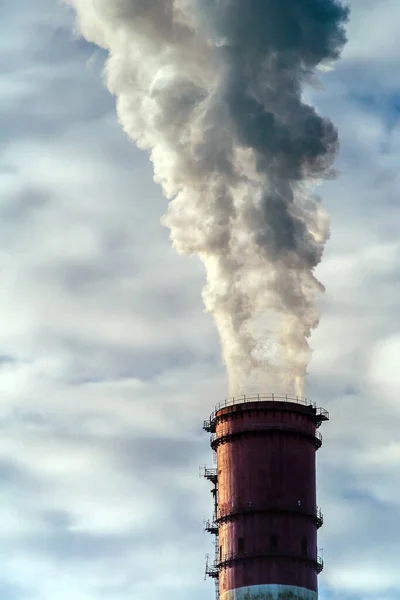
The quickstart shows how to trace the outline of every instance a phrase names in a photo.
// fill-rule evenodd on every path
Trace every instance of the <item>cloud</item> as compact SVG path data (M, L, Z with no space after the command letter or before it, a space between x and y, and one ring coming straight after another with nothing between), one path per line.
M164 595L197 600L213 596L212 582L203 583L204 553L213 551L212 541L202 533L202 521L213 509L207 484L198 479L197 465L213 461L201 423L226 392L218 340L211 318L204 312L201 297L204 274L199 262L176 255L159 220L167 204L153 181L147 155L136 150L117 125L113 102L101 85L101 54L72 35L72 15L49 0L34 3L5 1L0 6L1 48L8 48L8 61L0 64L2 143L0 151L0 413L2 437L0 448L1 597L5 600L125 600L134 596L149 600ZM332 236L318 274L328 290L321 302L323 318L312 338L313 353L307 395L330 410L332 420L323 428L324 444L318 455L318 501L326 517L319 544L324 547L325 569L320 579L322 600L394 600L400 589L397 562L399 498L398 377L399 338L398 311L399 284L398 199L399 128L395 110L398 57L389 30L396 22L397 4L379 2L352 1L351 42L338 69L321 77L327 93L308 92L316 104L338 124L341 136L340 179L326 183L319 189L332 218ZM375 34L370 23L387 24L387 35Z
M216 333L202 306L200 293L203 274L199 264L176 257L170 246L167 233L158 222L166 203L153 183L146 157L139 154L118 129L112 100L100 85L100 64L86 66L95 49L73 38L68 14L43 2L33 10L28 2L24 18L14 19L10 4L2 4L3 15L9 17L10 63L1 69L3 101L0 119L3 125L1 161L0 245L1 281L0 318L2 332L0 370L2 437L0 457L2 543L0 547L4 577L0 587L4 599L125 598L127 591L148 599L161 589L170 594L193 587L192 578L202 584L206 543L202 530L202 518L208 514L208 490L198 478L197 466L207 460L206 438L200 435L202 421L212 406L215 389L224 390ZM154 571L162 573L154 583Z

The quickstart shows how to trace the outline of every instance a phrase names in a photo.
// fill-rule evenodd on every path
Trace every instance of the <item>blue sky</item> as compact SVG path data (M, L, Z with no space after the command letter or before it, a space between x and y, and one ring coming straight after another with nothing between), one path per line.
M213 462L202 423L227 390L214 323L204 312L200 295L205 276L199 261L176 255L159 220L167 205L153 179L149 159L128 140L117 123L113 100L100 81L104 53L73 35L73 15L54 0L3 0L0 9L0 277L0 408L1 430L0 459L1 599L10 600L123 600L134 597L154 600L162 595L201 600L214 597L212 582L203 582L205 552L212 550L212 540L201 530L212 509L208 486L198 478L198 465ZM331 421L323 428L324 444L318 455L318 502L326 516L319 543L324 549L325 569L320 578L321 600L391 600L399 597L400 481L399 393L400 321L399 163L400 157L399 99L400 66L397 45L400 10L397 1L353 0L348 45L335 71L323 75L324 92L313 92L312 101L339 126L342 150L337 164L341 177L320 187L332 220L332 234L318 274L328 290L321 302L323 318L311 341L314 350L306 394L331 412Z

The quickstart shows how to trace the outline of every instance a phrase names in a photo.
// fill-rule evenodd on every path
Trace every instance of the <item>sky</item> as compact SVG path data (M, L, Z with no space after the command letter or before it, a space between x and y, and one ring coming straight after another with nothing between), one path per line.
M199 465L214 464L202 423L226 393L226 379L214 323L201 304L204 270L198 259L179 256L171 247L168 230L159 223L168 203L153 180L149 158L129 141L117 123L114 101L101 83L105 53L73 34L73 13L55 0L2 0L0 7L0 377L0 597L4 600L155 600L162 596L196 600L214 599L213 582L204 580L205 554L213 550L212 539L202 529L213 508L208 484L199 478ZM318 501L326 520L318 538L326 566L319 579L321 600L394 600L400 593L398 558L400 547L400 383L398 362L400 357L400 255L398 190L400 186L400 60L397 45L400 10L397 0L353 0L348 45L334 71L321 75L321 89L307 92L311 101L339 127L342 148L337 163L339 177L319 188L332 220L332 233L317 277L326 285L320 326L311 339L313 351L306 396L330 411L331 421L322 428L324 444L318 452Z

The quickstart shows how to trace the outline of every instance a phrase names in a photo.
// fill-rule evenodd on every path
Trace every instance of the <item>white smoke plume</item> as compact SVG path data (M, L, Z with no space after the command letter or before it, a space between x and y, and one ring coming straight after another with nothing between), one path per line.
M336 128L302 100L303 87L313 79L315 70L333 63L346 41L343 27L349 12L338 0L66 0L76 9L78 30L88 40L106 49L109 54L105 69L106 85L116 98L119 119L125 131L141 149L149 150L156 177L170 203L162 222L169 227L173 244L179 252L199 256L205 266L208 281L203 293L206 308L214 316L219 332L232 394L274 390L301 394L310 357L308 340L319 319L316 298L323 288L314 275L329 234L329 220L313 190L317 182L329 175L338 145Z

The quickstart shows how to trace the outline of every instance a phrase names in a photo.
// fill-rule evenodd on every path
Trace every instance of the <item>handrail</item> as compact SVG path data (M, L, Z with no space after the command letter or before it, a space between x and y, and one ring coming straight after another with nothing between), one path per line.
M244 514L257 513L287 513L296 516L315 520L318 530L323 524L323 514L320 508L318 506L315 512L309 512L298 506L278 505L272 505L268 506L262 505L254 505L250 502L247 504L236 504L233 507L227 506L217 508L217 512L212 522L217 526L221 523L234 518L239 517Z
M329 412L325 409L321 407L319 407L315 410L318 411L315 413L319 416L322 416L330 418L329 417Z
M216 570L224 568L233 562L251 559L257 557L266 557L273 556L285 558L289 557L293 559L306 560L314 563L319 574L323 570L324 562L321 556L317 552L317 557L307 556L303 555L276 549L277 550L269 550L248 552L244 553L234 552L228 553L219 558L215 559L212 568Z
M310 401L305 398L299 396L281 395L272 393L270 394L245 395L226 399L216 405L214 412L212 412L209 419L204 421L203 428L207 431L212 432L215 430L216 420L216 413L224 408L230 406L241 405L250 402L270 402L272 401L293 403L311 407L315 410L315 415L318 421L318 416L323 420L329 420L329 412L325 409L321 407L317 407L315 402ZM317 428L321 423L319 421Z
M264 393L260 394L244 395L234 397L230 397L221 402L216 405L216 411L227 406L249 402L258 401L280 401L291 402L300 404L308 406L312 406L316 407L315 403L306 399L305 397L297 396L292 396L287 394Z
M206 478L213 478L217 476L217 470L218 469L214 468L203 467L203 476Z
M317 561L317 572L319 575L322 571L324 567L324 562L322 556L318 555L317 558L316 563ZM321 552L321 550L317 551L320 552Z
M209 479L213 478L217 476L217 469L215 468L210 468L205 465L203 466L199 466L199 476L204 478Z
M216 433L212 433L210 436L210 441L211 447L215 450L218 445L227 439L249 434L262 434L265 432L273 432L271 431L302 435L314 439L317 449L321 447L322 443L322 436L319 431L311 432L306 429L300 428L293 426L278 424L272 424L270 425L262 425L258 427L253 427L249 429L225 433L220 435Z
M308 400L306 398L299 396L293 396L286 394L281 394L270 393L264 394L245 395L228 398L216 404L214 412L210 416L209 422L212 422L215 418L217 412L222 409L231 406L248 403L249 402L264 402L268 401L287 402L299 404L305 406L309 406L317 410L316 403Z
M219 569L216 560L210 565L209 562L209 555L206 555L206 559L205 576L208 576L212 578L218 578L219 574Z
M207 520L204 526L204 530L213 534L217 534L218 532L218 525L215 520Z

